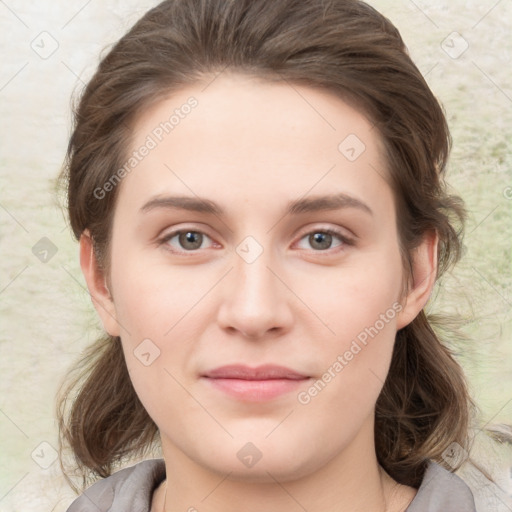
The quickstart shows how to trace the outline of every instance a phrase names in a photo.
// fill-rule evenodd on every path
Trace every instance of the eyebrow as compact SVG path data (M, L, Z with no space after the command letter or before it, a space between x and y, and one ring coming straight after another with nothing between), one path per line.
M370 207L359 199L343 193L332 195L314 196L291 201L288 204L285 211L286 214L295 215L314 212L350 208L356 208L370 215L374 215ZM141 207L140 212L145 213L158 208L171 209L178 209L221 216L225 214L224 209L218 204L205 198L185 196L156 196L151 199Z

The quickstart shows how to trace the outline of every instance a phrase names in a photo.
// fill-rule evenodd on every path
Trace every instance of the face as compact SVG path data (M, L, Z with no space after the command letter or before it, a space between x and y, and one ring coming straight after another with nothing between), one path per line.
M373 443L373 410L388 371L396 331L406 323L411 313L400 295L403 276L392 191L385 178L387 173L381 139L369 120L335 96L311 88L269 83L226 72L208 86L192 86L152 106L137 120L130 153L134 159L123 174L114 216L109 283L112 300L98 310L109 333L121 336L126 363L137 394L159 428L166 462L195 465L240 479L265 480L269 473L284 481L306 475L350 453L360 453Z

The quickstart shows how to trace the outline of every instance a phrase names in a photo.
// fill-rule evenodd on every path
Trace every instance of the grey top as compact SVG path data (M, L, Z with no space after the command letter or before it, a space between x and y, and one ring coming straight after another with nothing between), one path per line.
M165 478L165 464L163 459L150 459L121 470L108 477L93 484L79 497L72 503L66 512L150 512L153 492ZM462 479L431 461L428 466L422 482L415 497L405 512L476 512L473 495L470 489Z

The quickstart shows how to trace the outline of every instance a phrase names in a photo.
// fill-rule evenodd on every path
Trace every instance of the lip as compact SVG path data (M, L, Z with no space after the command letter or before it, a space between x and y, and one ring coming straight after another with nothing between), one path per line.
M253 368L245 365L227 365L206 372L201 376L210 386L232 397L243 401L256 402L267 401L295 390L310 377L289 368L277 365L268 364Z
M210 378L229 379L256 380L284 379L295 380L301 380L308 377L307 376L284 366L269 364L263 365L253 368L246 365L236 364L219 367L206 372L203 376Z

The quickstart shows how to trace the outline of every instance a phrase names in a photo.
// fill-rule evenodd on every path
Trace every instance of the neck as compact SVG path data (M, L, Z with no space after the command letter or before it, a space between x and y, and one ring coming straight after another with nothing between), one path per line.
M262 470L249 481L228 468L224 473L217 472L198 464L172 445L166 443L162 437L167 479L155 495L152 511L159 512L197 511L204 512L261 512L295 512L301 509L310 512L337 512L341 511L362 512L388 512L403 511L411 501L416 491L411 488L399 485L378 465L372 440L369 450L368 434L373 441L373 424L367 433L362 429L355 440L341 453L334 457L322 467L298 478L290 478L285 475Z

